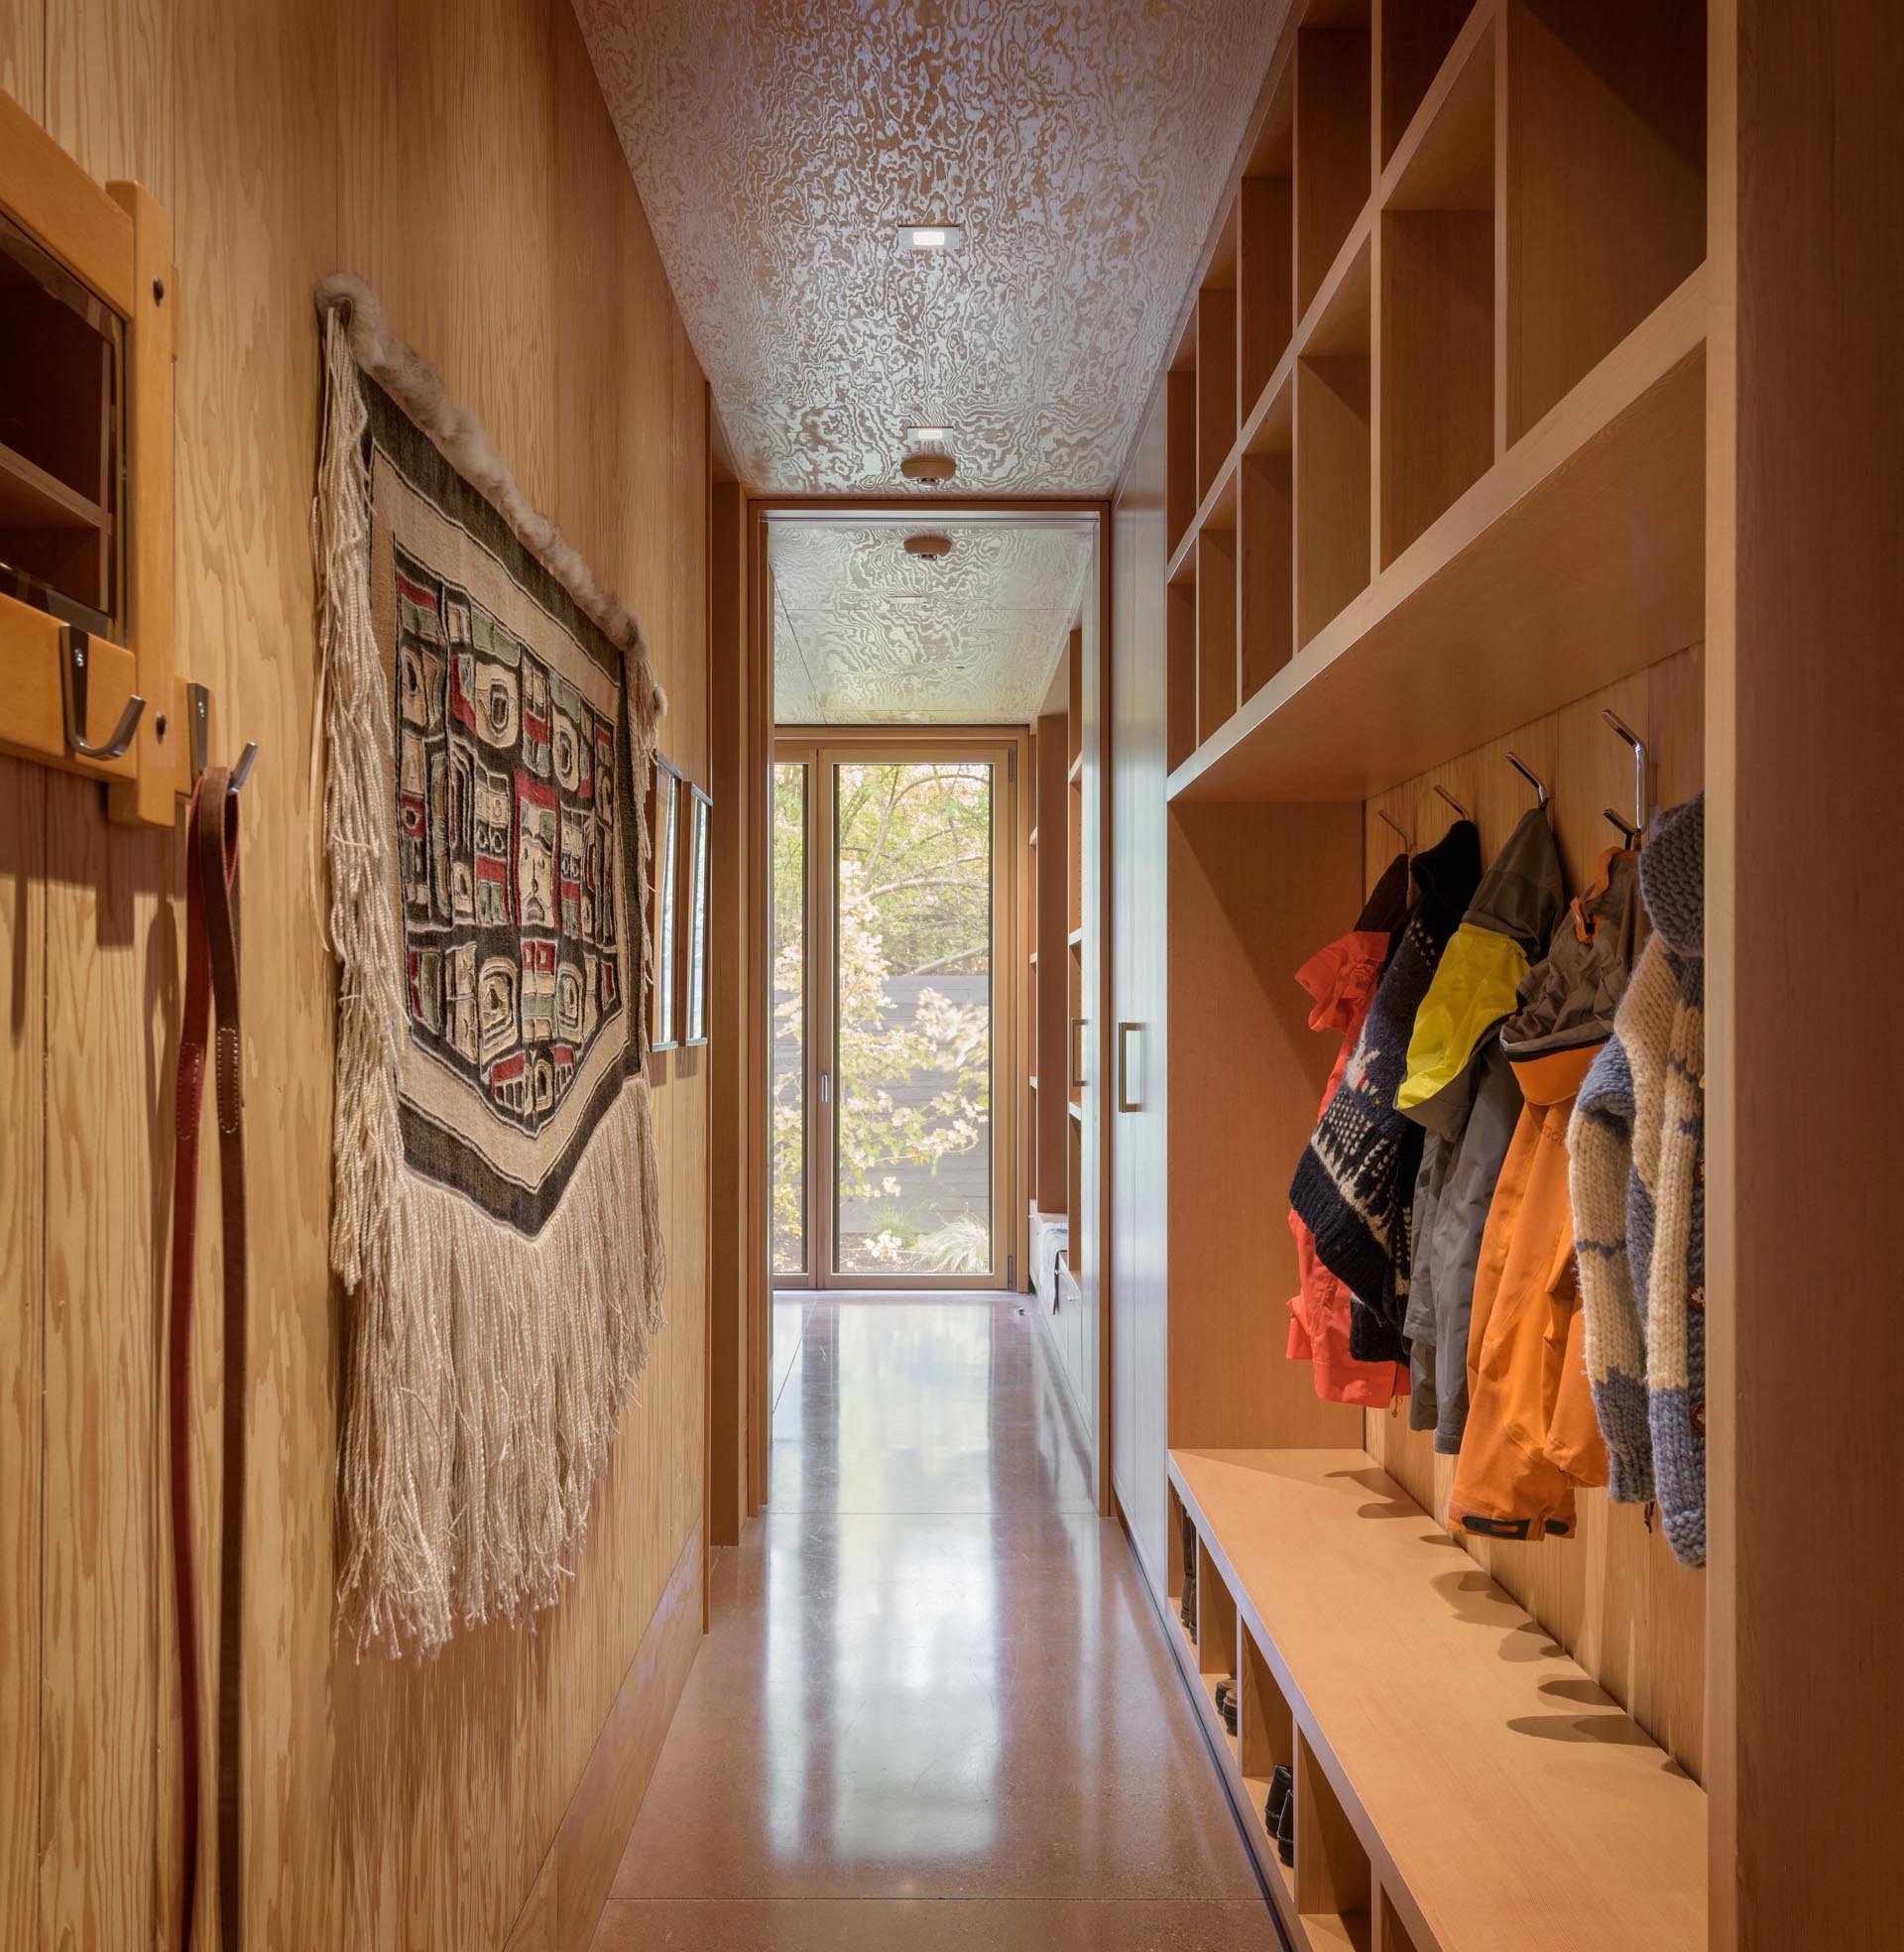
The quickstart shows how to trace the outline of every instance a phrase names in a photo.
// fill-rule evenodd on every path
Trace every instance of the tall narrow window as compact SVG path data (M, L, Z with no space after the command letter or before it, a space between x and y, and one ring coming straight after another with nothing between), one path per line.
M805 1275L809 1270L807 1213L806 986L808 978L808 769L804 764L780 762L774 768L773 842L772 1176L772 1269L775 1278Z
M834 770L834 1020L838 1087L834 1107L834 1272L842 1276L936 1277L955 1281L990 1276L998 1265L993 1208L994 765L973 759L836 763Z

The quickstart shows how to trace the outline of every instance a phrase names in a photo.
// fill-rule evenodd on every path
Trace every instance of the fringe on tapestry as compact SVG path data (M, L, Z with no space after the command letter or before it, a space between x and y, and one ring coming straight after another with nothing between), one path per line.
M331 1261L352 1295L341 1459L340 1618L362 1651L433 1653L458 1627L529 1615L557 1601L585 1529L592 1491L663 1321L664 1255L647 1053L649 784L661 699L638 626L547 520L530 507L471 414L449 406L440 375L388 332L374 293L341 275L317 286L326 396L312 538L317 569L328 924L339 965Z

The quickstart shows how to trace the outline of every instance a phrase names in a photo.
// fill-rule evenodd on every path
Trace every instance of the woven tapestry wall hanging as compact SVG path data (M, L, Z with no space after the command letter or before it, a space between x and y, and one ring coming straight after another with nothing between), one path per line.
M352 1295L340 1493L348 1534L338 1602L362 1649L433 1652L457 1627L523 1616L558 1599L613 1435L662 1322L663 1252L646 1049L646 798L660 701L636 624L522 495L471 416L447 407L440 376L388 333L373 293L341 276L318 286L327 396L316 510L329 923L340 964L331 1260Z

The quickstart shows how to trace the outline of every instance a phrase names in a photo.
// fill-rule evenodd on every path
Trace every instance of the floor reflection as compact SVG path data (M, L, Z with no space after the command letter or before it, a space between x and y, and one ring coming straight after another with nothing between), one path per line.
M1047 1343L1014 1298L821 1297L777 1303L775 1370L787 1363L773 1413L770 1511L715 1567L714 1619L625 1854L598 1946L728 1942L711 1913L751 1900L742 1944L859 1944L832 1914L767 1900L964 1898L1040 1899L1065 1907L1063 1920L1030 1909L933 1914L932 1929L979 1934L942 1940L908 1923L905 1943L1013 1944L1042 1917L1043 1943L1136 1945L1146 1902L1189 1899L1208 1906L1207 1935L1169 1943L1272 1946L1251 1871L1120 1530L1094 1515L1086 1460ZM1121 1922L1104 1899L1137 1905ZM681 1904L695 1906L695 1928L682 1932Z

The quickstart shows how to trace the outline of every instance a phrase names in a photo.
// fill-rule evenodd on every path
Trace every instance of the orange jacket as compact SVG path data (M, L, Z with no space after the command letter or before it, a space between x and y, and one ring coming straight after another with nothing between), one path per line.
M1574 1100L1605 1041L1630 967L1637 909L1635 855L1610 849L1600 860L1593 884L1561 918L1545 960L1528 974L1520 989L1521 1008L1500 1034L1525 1102L1488 1213L1477 1270L1467 1355L1470 1406L1448 1515L1451 1531L1523 1539L1570 1535L1575 1527L1574 1489L1607 1483L1607 1463L1588 1381L1576 1268L1567 1136Z
M1573 1102L1596 1051L1592 1048L1562 1050L1514 1063L1525 1102L1490 1207L1477 1272L1467 1361L1471 1404L1448 1515L1452 1531L1527 1539L1573 1532L1575 1486L1605 1484L1606 1467L1585 1369L1575 1269L1566 1135Z
M1350 1354L1352 1292L1319 1261L1310 1229L1292 1210L1287 1219L1296 1245L1300 1291L1287 1302L1291 1317L1287 1351L1290 1360L1311 1362L1320 1399L1381 1408L1408 1391L1408 1373L1404 1364L1357 1362ZM1387 929L1359 929L1340 937L1306 961L1295 978L1317 1001L1308 1023L1313 1030L1341 1032L1340 1049L1320 1103L1325 1110L1333 1098L1368 1014L1392 939Z

